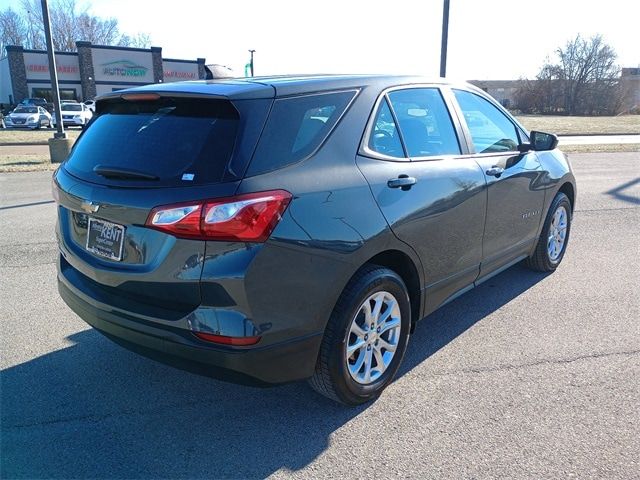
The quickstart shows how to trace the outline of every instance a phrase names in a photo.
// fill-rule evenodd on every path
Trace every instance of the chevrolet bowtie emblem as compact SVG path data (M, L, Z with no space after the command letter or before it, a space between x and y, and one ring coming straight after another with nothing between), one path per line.
M98 211L100 206L99 204L96 204L90 201L82 201L81 204L81 208L87 213L94 213Z

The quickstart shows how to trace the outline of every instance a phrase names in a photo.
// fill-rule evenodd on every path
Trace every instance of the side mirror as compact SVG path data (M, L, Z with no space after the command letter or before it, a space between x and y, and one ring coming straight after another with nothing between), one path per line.
M532 144L527 142L525 142L518 145L517 148L520 153L526 153L532 150Z
M557 135L536 131L532 131L530 134L531 144L531 148L536 151L543 151L554 150L557 146L559 141Z

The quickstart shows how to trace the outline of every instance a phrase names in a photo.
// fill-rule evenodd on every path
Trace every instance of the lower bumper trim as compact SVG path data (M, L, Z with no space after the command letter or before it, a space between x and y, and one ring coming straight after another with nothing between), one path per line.
M87 323L116 343L130 350L157 361L190 372L230 382L253 386L268 386L300 380L310 377L313 373L322 336L318 334L294 339L290 341L270 346L238 349L215 348L203 345L194 337L193 343L180 343L173 340L177 337L159 326L152 331L146 326L143 331L131 327L134 322L123 319L114 313L97 308L77 294L65 283L64 279L58 278L59 293L68 306Z

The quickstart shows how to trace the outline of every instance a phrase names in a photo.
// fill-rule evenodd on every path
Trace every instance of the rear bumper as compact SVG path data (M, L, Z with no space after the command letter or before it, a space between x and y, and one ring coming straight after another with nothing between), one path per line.
M26 128L33 129L37 127L39 123L35 122L31 122L19 123L21 124L9 122L8 123L5 119L5 128Z
M128 349L147 357L175 367L195 373L231 382L255 386L265 386L284 383L309 378L313 373L316 361L315 354L318 350L322 338L321 334L300 337L270 345L249 347L233 347L213 346L196 338L190 332L160 324L144 321L114 310L108 310L99 306L65 279L64 275L58 272L58 287L60 295L70 308L86 322L112 340Z

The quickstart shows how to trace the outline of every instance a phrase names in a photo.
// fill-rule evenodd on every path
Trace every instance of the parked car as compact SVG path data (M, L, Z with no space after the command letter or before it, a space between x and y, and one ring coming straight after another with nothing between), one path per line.
M8 115L6 116L4 120L6 128L25 128L38 129L44 126L51 128L53 120L49 112L42 107L25 105L19 105Z
M64 127L73 126L84 126L91 120L93 113L90 109L83 104L76 102L61 102L61 113ZM53 124L56 125L55 115L54 117Z
M26 106L38 106L42 107L46 109L47 103L46 99L42 98L35 97L33 98L26 98L22 100L19 104L19 105Z
M95 113L95 101L93 100L88 100L84 102L84 105L88 107L91 111Z
M19 105L30 106L39 106L51 113L53 112L53 103L47 101L46 99L37 97L31 98L26 98L21 101Z
M162 84L115 92L98 99L98 115L78 139L67 161L55 172L53 192L57 202L58 286L62 298L81 318L114 341L141 354L195 372L243 383L263 385L307 379L317 391L344 404L359 404L377 397L396 375L416 322L466 291L520 261L539 271L553 272L562 261L568 242L576 196L575 177L553 134L526 131L501 105L474 86L412 77L364 76L311 76Z

